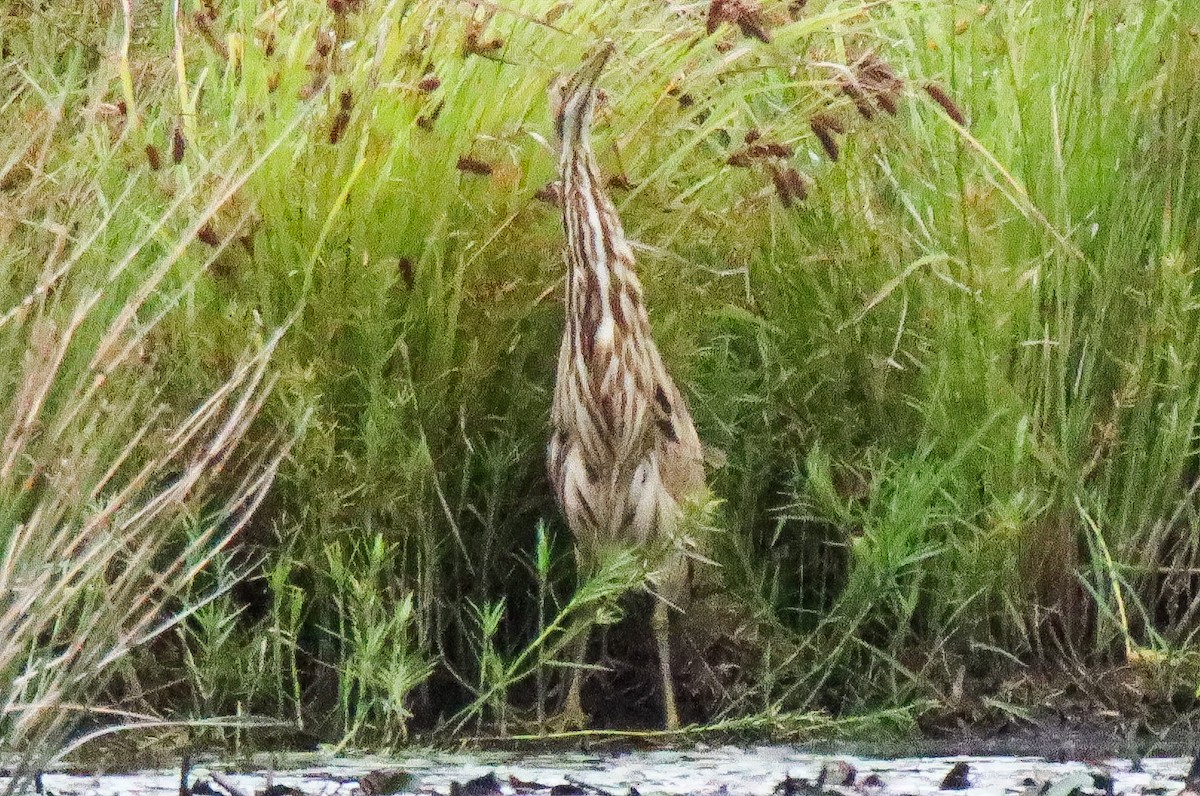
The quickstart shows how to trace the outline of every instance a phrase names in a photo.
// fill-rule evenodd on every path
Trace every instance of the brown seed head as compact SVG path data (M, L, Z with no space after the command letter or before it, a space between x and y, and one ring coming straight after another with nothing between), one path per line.
M967 126L967 121L965 115L959 107L951 98L944 88L938 84L933 82L929 82L924 85L924 89L929 95L946 113L953 120L960 125Z
M336 115L331 126L329 134L329 140L330 144L337 144L341 139L348 125L350 117L350 112L348 108L341 108Z
M182 160L184 156L186 148L186 141L181 123L177 122L173 129L172 136L172 160L174 164L179 164Z
M810 123L813 127L820 126L838 134L843 134L845 131L842 121L837 117L828 113L819 113L813 117Z
M901 82L889 64L873 52L867 52L861 56L855 65L855 69L862 82L872 84L872 87L885 88L895 83Z
M147 144L145 148L145 152L149 166L154 171L158 171L162 165L160 152L158 148L152 144Z
M308 100L317 95L324 86L327 80L327 76L323 73L314 75L313 79L298 91L298 98L302 100Z
M211 49L224 60L228 60L229 52L225 43L214 29L213 24L216 16L203 12L197 12L192 16L195 26Z
M868 121L873 119L875 114L874 109L862 88L857 82L847 78L843 78L840 82L841 91L852 99L860 115Z
M220 238L213 228L210 222L206 222L197 232L197 238L202 242L211 247L215 248L219 246L221 242Z
M903 89L903 80L896 76L892 67L873 52L866 52L854 65L858 81L866 95L875 101L883 110L891 115L895 115L899 97Z
M559 19L565 11L567 11L573 4L569 2L558 2L544 13L541 20L545 25L551 25Z
M434 123L440 114L446 101L442 100L434 108L431 113L419 116L416 120L416 123L419 128L426 131L430 131L434 128Z
M771 39L770 33L764 24L761 6L757 0L711 0L706 21L706 29L708 36L713 33L725 22L736 25L744 36L756 38L765 43L769 43Z
M758 39L764 43L771 43L771 34L758 16L752 17L743 16L738 21L738 26L742 33L746 36Z
M625 190L630 190L635 186L624 173L619 173L611 176L607 179L606 184L608 187Z
M792 199L789 187L781 172L773 169L771 173L772 180L775 186L776 192L785 207L791 207L792 203Z
M672 85L668 90L668 95L675 97L678 103L681 108L688 108L695 104L695 98L689 93L682 91L677 85Z
M488 176L492 174L494 170L494 166L486 161L470 156L460 156L457 161L456 167L459 171L484 176Z
M772 180L775 186L777 194L785 207L791 207L794 202L802 201L807 198L807 186L803 178L796 169L790 167L785 169L771 168Z
M837 120L825 114L819 114L810 120L810 126L814 134L818 139L829 158L836 162L839 156L839 146L833 135L834 131L841 132L841 125Z
M784 159L790 158L794 153L793 147L777 142L769 142L763 145L767 155L773 157Z
M728 7L731 0L711 0L708 10L706 21L706 32L709 36L714 33L722 23L730 20Z
M428 73L418 82L417 86L418 90L424 93L428 93L433 91L440 87L441 83L440 79L433 73Z
M498 37L486 38L484 29L487 22L472 20L469 24L464 41L463 56L478 55L487 55L504 46L504 40Z
M415 282L414 269L414 264L412 258L405 256L401 256L398 261L397 267L403 282L410 291L413 287Z
M315 47L316 53L322 57L326 57L331 53L336 42L336 36L332 30L324 29L318 33L316 40Z
M730 154L727 159L728 165L740 168L748 168L752 166L755 159L753 155L746 149L740 149Z
M789 168L784 172L785 180L793 197L798 201L802 201L806 199L808 194L807 184L801 174L795 168Z

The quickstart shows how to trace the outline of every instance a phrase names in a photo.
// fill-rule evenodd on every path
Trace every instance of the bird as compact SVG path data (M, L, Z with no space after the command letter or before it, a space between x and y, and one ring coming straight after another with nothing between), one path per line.
M613 202L607 194L591 143L591 128L598 100L597 80L616 48L610 39L597 48L574 73L559 81L552 90L566 264L564 328L557 365L547 452L548 472L557 503L574 538L578 569L582 576L594 571L608 548L634 548L646 563L646 586L654 597L650 624L655 638L661 674L664 723L669 730L680 727L672 670L670 636L671 616L687 610L696 562L707 562L701 545L692 535L711 497L706 484L703 448L686 401L667 370L653 337L633 254ZM564 725L585 726L587 718L581 703L583 668L590 627L576 638L569 689L559 718Z

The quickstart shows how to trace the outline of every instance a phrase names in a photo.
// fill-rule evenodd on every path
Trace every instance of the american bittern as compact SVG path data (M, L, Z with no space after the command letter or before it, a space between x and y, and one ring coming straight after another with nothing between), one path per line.
M702 447L685 402L665 368L652 335L631 250L612 201L606 196L590 141L590 128L597 100L596 82L615 46L608 41L557 89L555 116L558 137L562 211L566 238L566 323L558 363L547 461L557 500L576 541L576 553L581 573L595 568L601 552L612 546L636 546L649 562L647 582L654 595L652 622L660 663L666 726L674 729L679 723L671 670L669 629L671 609L686 609L691 585L691 562L680 537L690 503L706 494ZM581 700L582 669L577 667L572 673L562 719L580 725L585 721ZM576 662L582 664L590 633L584 632L575 649Z

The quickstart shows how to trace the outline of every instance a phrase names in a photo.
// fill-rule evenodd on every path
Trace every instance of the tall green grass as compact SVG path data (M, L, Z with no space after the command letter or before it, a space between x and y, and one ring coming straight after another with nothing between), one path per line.
M1196 2L1164 3L809 3L791 19L787 3L765 3L769 45L726 26L706 36L703 3L360 3L341 13L315 1L138 7L129 19L109 3L8 14L3 36L6 118L53 119L44 147L24 150L17 129L6 134L0 197L37 196L3 215L12 306L37 287L44 257L17 254L60 224L85 265L54 294L60 303L102 283L105 311L152 314L142 376L176 414L220 390L244 352L273 346L263 428L306 428L238 544L208 548L212 566L171 598L195 607L154 656L131 656L123 687L176 719L249 712L278 716L345 743L399 740L415 727L519 722L551 694L578 602L569 539L544 482L543 445L561 317L558 210L534 197L555 176L545 86L604 35L620 42L596 136L599 155L638 255L657 338L708 442L727 460L711 477L723 504L720 559L738 598L764 618L759 666L693 714L712 718L949 702L962 674L1071 660L1101 663L1195 652L1197 341L1195 332L1198 181ZM864 119L838 83L865 50L875 51L906 81L897 114ZM728 164L749 129L791 147L810 194L793 208L782 203L766 167ZM809 126L817 112L841 119L840 158L831 162ZM958 126L923 88L940 84L970 119ZM589 611L614 612L612 582L582 592ZM162 535L176 552L205 532L164 522ZM123 251L141 266L98 282ZM46 215L45 206L70 206L79 227ZM76 445L106 451L112 443L77 436ZM30 330L9 349L37 352Z
M180 367L160 342L164 328L186 311L220 254L195 240L201 228L246 181L257 166L228 151L215 153L214 165L177 178L166 192L147 191L154 177L139 168L127 175L127 158L104 145L114 109L90 99L76 82L91 75L78 57L52 62L17 49L4 63L5 118L23 120L0 131L2 202L0 269L0 407L0 637L0 753L14 772L5 788L19 792L32 772L114 727L161 726L170 719L150 696L167 683L140 678L139 671L173 632L200 621L256 563L246 559L220 573L211 564L224 556L267 495L287 451L290 429L256 422L278 379L268 368L285 326L229 338L228 362L189 376L189 390L174 392L168 383ZM5 48L40 44L34 25L25 38L4 42Z

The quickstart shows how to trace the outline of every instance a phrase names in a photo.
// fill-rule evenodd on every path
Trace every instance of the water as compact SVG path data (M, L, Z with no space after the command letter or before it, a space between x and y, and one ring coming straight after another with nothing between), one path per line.
M768 796L786 776L815 780L825 764L841 760L855 767L859 783L872 772L884 781L883 796L922 796L959 793L969 796L1036 795L1021 783L1027 776L1039 781L1059 781L1071 774L1102 771L1113 777L1115 793L1151 796L1176 796L1183 788L1183 781L1192 760L1184 758L1148 758L1142 762L1142 770L1135 772L1128 758L1091 763L1052 763L1038 757L958 757L879 759L848 756L821 756L785 746L743 748L731 747L685 751L656 751L613 754L457 755L374 757L326 760L300 768L229 773L223 768L194 767L191 781L209 776L214 769L247 796L253 796L270 782L298 789L308 796L360 796L357 779L371 770L407 770L414 775L414 789L427 794L449 794L451 781L463 782L494 771L500 778L505 796L515 792L508 782L509 776L549 786L573 781L618 796L626 796L632 786L643 794L695 794L701 796ZM59 796L179 796L179 773L177 769L99 776L48 773L44 778L45 789ZM957 761L968 762L970 787L963 791L938 791L944 777ZM848 796L861 793L850 786L837 789Z

